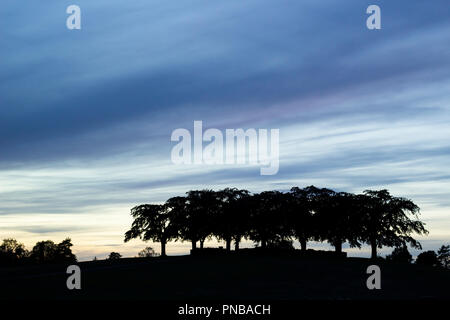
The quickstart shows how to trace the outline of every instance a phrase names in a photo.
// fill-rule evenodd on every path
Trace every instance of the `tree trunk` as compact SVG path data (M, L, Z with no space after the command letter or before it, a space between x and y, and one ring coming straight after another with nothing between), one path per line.
M334 246L335 246L335 252L338 253L342 253L342 242L338 241L337 241Z
M161 256L164 257L166 256L166 242L167 241L163 240L161 242Z
M238 251L239 249L239 241L236 241L235 239L235 251Z
M204 240L200 240L200 249L203 249L204 247Z
M226 251L231 251L231 239L227 239L226 242Z
M197 249L196 242L195 240L192 240L192 250L193 250Z
M300 239L301 251L306 251L307 249L307 243L306 239Z
M266 240L261 240L261 248L266 248L267 246Z
M377 257L377 245L376 240L372 240L371 243L371 259L376 259Z

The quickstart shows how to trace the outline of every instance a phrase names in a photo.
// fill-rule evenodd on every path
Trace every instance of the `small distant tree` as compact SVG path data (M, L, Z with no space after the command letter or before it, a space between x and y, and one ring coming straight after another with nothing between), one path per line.
M442 245L440 249L439 249L437 253L437 257L439 261L441 266L445 268L450 268L450 245Z
M158 255L152 247L146 247L146 248L142 250L138 253L138 257L141 258L146 258L158 256Z
M419 254L416 260L416 264L420 265L431 266L439 266L440 264L437 256L435 252L431 250L430 251L426 251Z
M123 257L122 256L120 253L115 252L111 252L108 257L108 260L118 260Z
M411 263L412 261L412 256L409 252L406 246L399 246L401 247L396 247L392 252L391 254L386 256L386 260L395 262L404 263Z

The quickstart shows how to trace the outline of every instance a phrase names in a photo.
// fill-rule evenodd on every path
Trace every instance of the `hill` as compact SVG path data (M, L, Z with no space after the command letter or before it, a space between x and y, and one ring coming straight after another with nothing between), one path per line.
M377 261L381 269L381 290L368 290L366 286L367 275L365 269L374 262L363 258L332 258L324 256L288 254L257 255L253 254L210 255L208 256L180 256L160 258L128 258L115 261L102 261L82 262L78 264L82 271L82 289L70 291L66 287L66 265L54 265L24 266L0 269L0 299L5 300L37 299L78 300L139 300L170 301L272 300L281 301L308 300L371 300L450 299L450 271L421 266Z

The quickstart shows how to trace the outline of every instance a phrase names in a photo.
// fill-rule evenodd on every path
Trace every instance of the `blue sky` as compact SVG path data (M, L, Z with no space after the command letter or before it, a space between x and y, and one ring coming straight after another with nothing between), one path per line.
M313 184L353 192L361 192L366 189L388 188L395 195L411 198L420 206L430 234L423 242L425 248L435 249L450 240L450 138L450 7L447 1L301 1L287 0L167 1L139 0L126 2L114 0L22 2L4 0L0 13L0 238L14 236L30 247L38 240L72 238L79 258L101 257L113 250L131 256L147 245L138 241L123 244L123 234L130 225L129 209L136 204L162 201L191 189L202 188L242 187L254 192ZM280 170L276 176L260 176L258 166L175 166L170 162L171 132L178 127L192 130L194 120L202 120L206 128L280 128ZM366 8L371 4L380 5L382 12L382 30L366 29ZM66 29L66 8L72 4L80 5L82 12L82 30ZM175 243L168 248L168 254L186 252L189 243ZM366 255L365 249L350 254Z

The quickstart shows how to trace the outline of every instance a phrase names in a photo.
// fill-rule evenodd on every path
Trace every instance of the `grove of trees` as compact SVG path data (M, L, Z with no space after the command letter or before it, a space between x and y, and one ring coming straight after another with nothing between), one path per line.
M188 191L186 195L170 198L163 204L142 204L131 209L131 214L134 219L130 230L125 233L125 242L137 238L161 243L161 256L166 256L166 244L172 240L191 241L192 249L203 248L204 241L213 237L226 242L226 250L230 252L232 241L236 251L242 239L249 239L262 248L275 247L292 240L298 240L302 250L306 250L308 241L325 241L334 246L336 252L342 252L342 243L347 243L352 247L360 247L364 243L370 245L372 258L377 258L377 249L383 246L401 248L407 245L421 250L421 244L411 236L415 234L424 235L428 233L419 217L419 207L409 199L393 196L386 190L373 191L368 189L361 194L338 192L329 189L311 186L304 188L293 187L289 192L269 191L253 194L248 191L235 188L227 188L219 191L207 190Z
M16 239L9 238L4 240L0 246L0 264L4 265L22 263L72 263L77 261L76 257L72 252L71 248L73 245L70 238L67 238L59 243L54 243L53 241L49 240L37 242L30 252L28 251L23 244L18 242Z
M431 250L425 251L419 254L416 259L415 263L419 265L425 265L429 266L446 268L446 269L450 268L450 245L442 245L437 252Z

